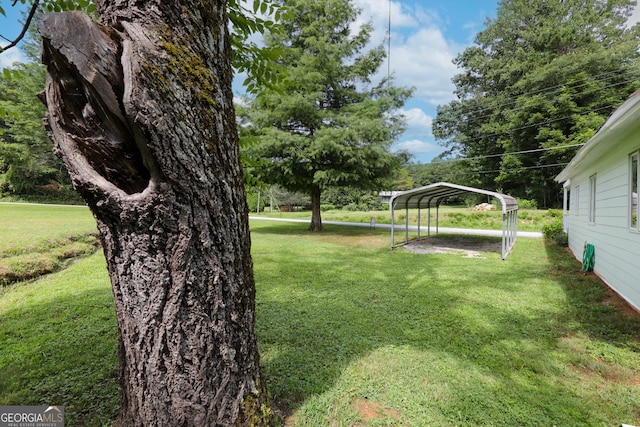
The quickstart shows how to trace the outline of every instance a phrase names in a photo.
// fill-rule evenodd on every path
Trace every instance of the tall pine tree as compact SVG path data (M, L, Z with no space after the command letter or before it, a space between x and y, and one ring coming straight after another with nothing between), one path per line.
M254 174L264 182L281 185L289 190L303 192L311 196L312 208L311 231L322 231L320 209L321 193L326 187L347 186L364 189L377 189L393 172L400 159L389 151L392 143L404 129L404 120L399 111L411 93L410 89L393 87L387 79L376 85L370 82L385 59L383 46L364 52L372 31L371 26L365 25L355 34L350 31L359 11L347 0L282 0L288 13L283 22L283 31L268 38L266 45L286 47L280 63L287 71L286 77L278 87L262 87L246 112L250 126L241 130L242 137L255 137L256 143L248 145L248 154L264 160Z

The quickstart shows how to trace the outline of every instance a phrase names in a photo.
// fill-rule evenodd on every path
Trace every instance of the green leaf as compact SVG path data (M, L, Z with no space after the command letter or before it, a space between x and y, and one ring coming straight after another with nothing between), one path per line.
M255 0L251 9L254 13L239 4L237 0L228 1L229 9L229 18L231 23L232 45L235 49L233 57L233 67L240 72L245 72L249 75L244 88L251 93L255 92L260 85L273 85L273 82L264 81L263 74L260 70L266 66L278 70L277 58L271 54L266 55L265 50L248 41L250 36L257 33L263 34L268 30L270 34L276 34L282 31L281 26L272 20L257 16L258 12L266 10L273 11L272 15L284 16L280 11L285 9L273 0ZM255 83L249 86L249 81L253 81ZM281 73L272 73L276 75Z

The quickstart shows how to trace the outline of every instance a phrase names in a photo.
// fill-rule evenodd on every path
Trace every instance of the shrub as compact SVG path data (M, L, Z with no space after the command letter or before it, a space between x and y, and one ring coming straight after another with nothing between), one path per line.
M472 211L471 213L471 217L478 220L479 219L487 218L490 215L485 212L479 211Z
M362 204L350 203L346 205L341 209L348 211L354 211L352 212L359 211L365 212L370 210L369 208L366 204Z
M256 191L247 190L246 195L246 199L249 210L251 212L260 212L264 210L265 202L264 197L264 195L260 201L260 207L259 211L257 210L258 208L257 204L258 202L258 192Z
M323 212L331 210L335 210L336 208L336 206L332 204L321 204L320 209Z
M529 199L523 199L517 198L518 206L519 209L536 209L538 208L538 204L536 200L532 199L528 200Z
M549 220L543 225L542 230L543 236L547 239L555 241L555 243L561 246L568 246L568 236L566 232L564 232L563 220L562 217L555 216L551 216L551 219Z
M558 218L562 219L563 215L563 213L561 210L555 209L549 209L547 212L547 216L548 216L554 219Z

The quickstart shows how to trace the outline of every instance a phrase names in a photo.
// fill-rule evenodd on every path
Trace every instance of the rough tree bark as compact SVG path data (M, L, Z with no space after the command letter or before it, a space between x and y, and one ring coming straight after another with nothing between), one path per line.
M37 24L43 39L43 59L48 71L45 99L48 109L46 124L57 153L67 165L75 187L87 202L97 221L112 283L118 321L122 425L202 426L209 425L265 425L272 421L265 386L261 376L255 330L255 290L251 260L247 209L240 165L231 90L230 48L227 31L226 1L149 0L96 0L98 23L80 13L44 14Z

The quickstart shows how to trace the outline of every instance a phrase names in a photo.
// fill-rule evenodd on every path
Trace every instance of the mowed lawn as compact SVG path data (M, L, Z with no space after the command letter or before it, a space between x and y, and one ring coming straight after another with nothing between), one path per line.
M640 320L614 307L613 300L596 278L579 274L580 266L563 248L547 245L541 240L521 238L505 262L498 253L485 253L480 259L454 255L419 255L399 249L390 252L388 231L334 226L319 234L307 233L305 224L262 221L251 222L254 264L257 286L257 326L263 367L274 400L286 426L480 426L503 425L532 426L615 426L640 423ZM118 413L116 346L117 342L112 295L100 250L63 270L36 280L5 287L0 299L0 404L64 404L68 425L109 425Z

